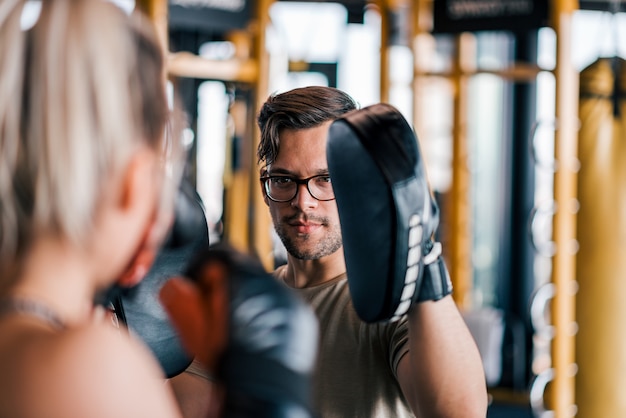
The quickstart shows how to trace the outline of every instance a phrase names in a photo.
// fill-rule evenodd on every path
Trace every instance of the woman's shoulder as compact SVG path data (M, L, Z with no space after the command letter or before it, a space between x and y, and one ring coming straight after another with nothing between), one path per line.
M117 328L105 322L88 324L70 329L56 335L55 339L50 342L52 353L60 364L66 365L79 362L88 364L97 359L101 360L89 367L107 369L113 372L119 367L137 365L139 370L145 369L153 377L162 377L158 371L155 361L149 357L147 349L133 337L124 328Z
M33 405L21 404L26 409L34 408L32 416L94 417L148 416L153 417L179 417L174 399L156 362L147 349L123 331L106 324L89 324L39 338L35 347L30 343L22 358L23 372L20 379L28 388L28 397Z

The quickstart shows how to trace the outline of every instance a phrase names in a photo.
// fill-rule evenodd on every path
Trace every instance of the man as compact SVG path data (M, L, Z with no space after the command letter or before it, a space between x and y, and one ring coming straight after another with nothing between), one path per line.
M335 119L356 108L355 102L346 94L336 89L324 87L306 87L271 96L259 112L258 123L262 133L257 155L261 164L261 185L276 231L288 253L287 264L275 270L275 276L302 296L314 308L320 323L320 343L314 390L315 406L320 417L482 417L486 415L487 399L483 368L478 350L452 298L447 296L437 302L431 301L414 304L407 315L396 322L369 324L360 320L353 307L348 288L338 212L328 170L326 147L329 126Z

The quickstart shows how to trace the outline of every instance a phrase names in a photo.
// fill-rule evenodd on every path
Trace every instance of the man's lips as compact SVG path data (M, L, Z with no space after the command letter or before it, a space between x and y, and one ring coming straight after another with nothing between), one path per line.
M288 224L293 228L294 228L297 233L304 234L309 234L322 227L322 224L313 222L303 221L293 221Z

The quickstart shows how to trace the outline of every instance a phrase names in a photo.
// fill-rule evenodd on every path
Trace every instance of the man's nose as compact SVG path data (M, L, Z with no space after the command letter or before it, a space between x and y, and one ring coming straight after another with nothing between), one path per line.
M297 192L295 197L291 201L292 206L295 206L301 208L307 208L317 206L318 200L313 197L308 188L307 184L298 184Z

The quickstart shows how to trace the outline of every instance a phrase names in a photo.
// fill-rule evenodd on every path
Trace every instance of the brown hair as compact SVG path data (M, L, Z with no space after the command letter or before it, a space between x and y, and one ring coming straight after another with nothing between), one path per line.
M261 132L260 142L257 151L258 162L268 165L273 163L278 153L280 145L279 134L284 129L305 129L315 127L327 121L336 119L346 113L357 108L356 102L346 93L335 88L318 86L311 86L295 89L279 94L271 95L263 105L258 115L257 122Z

